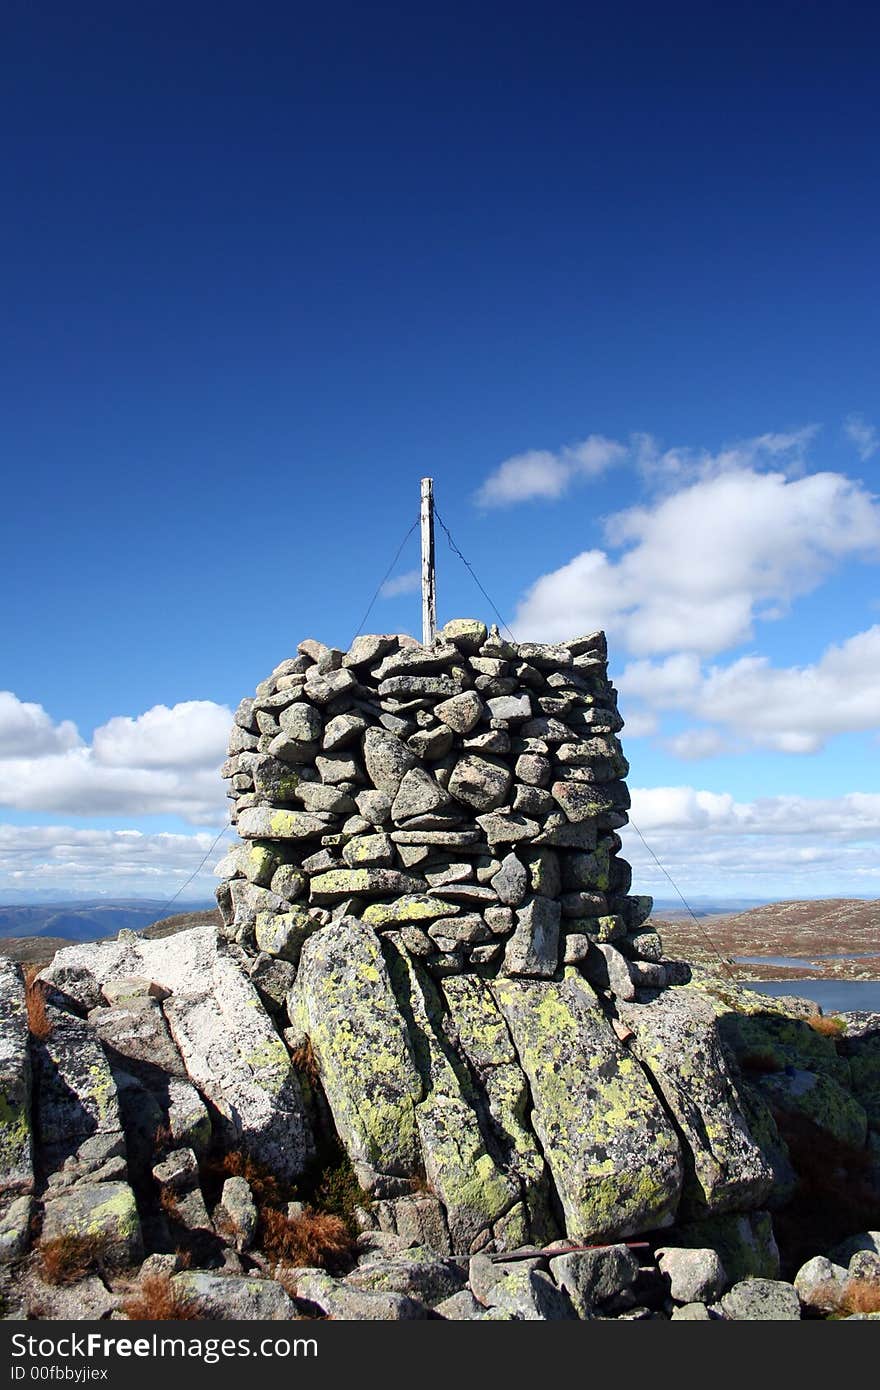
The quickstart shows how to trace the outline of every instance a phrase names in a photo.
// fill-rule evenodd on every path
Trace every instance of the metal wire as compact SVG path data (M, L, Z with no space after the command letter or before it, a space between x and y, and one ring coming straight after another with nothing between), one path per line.
M729 966L727 961L717 948L711 937L686 900L672 877L661 862L634 821L629 816L629 823L636 832L645 847L661 871L669 881L682 903L730 979L736 982L737 978Z
M385 583L391 574L410 536L420 523L420 515L417 515L415 520L407 532L399 546L392 561L376 589L362 618L359 626L352 640L361 634L378 597Z
M453 551L462 561L470 573L480 591L489 604L502 627L509 633L511 640L516 641L515 637L511 629L499 611L496 605L480 581L471 565L455 542L449 530L435 506L434 513L441 527L445 533L450 547Z

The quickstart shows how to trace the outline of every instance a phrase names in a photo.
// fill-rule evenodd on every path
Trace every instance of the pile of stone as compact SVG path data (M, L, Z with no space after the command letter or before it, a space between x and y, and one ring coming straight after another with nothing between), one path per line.
M643 927L652 907L650 898L629 895L631 868L619 854L629 800L615 689L608 679L605 634L597 632L564 644L509 643L474 619L449 622L429 649L401 636L359 636L347 653L308 639L237 709L223 775L229 780L233 820L244 843L223 862L219 901L229 935L249 950L296 964L304 939L329 920L353 915L398 943L438 978L473 970L515 978L552 978L562 965L575 965L596 987L631 1001L637 988L662 989L668 981L656 933Z
M41 1009L30 1011L19 967L0 961L0 1296L33 1316L120 1316L124 1284L163 1274L208 1317L459 1318L752 1318L838 1315L856 1287L880 1281L880 1246L869 1231L854 1250L822 1250L788 1284L782 1281L772 1218L798 1191L798 1172L775 1115L806 1123L880 1197L880 1016L851 1017L845 1037L809 1025L802 1002L758 996L663 957L646 898L631 895L631 870L618 851L628 803L617 706L602 633L555 645L507 643L476 621L456 621L427 649L402 636L360 636L347 653L308 641L237 709L225 767L240 841L219 866L221 922L150 940L125 931L114 941L63 948L41 976ZM348 1269L277 1271L261 1244L262 1218L245 1172L269 1173L293 1217L327 1148L344 1155L362 1190L351 1216L358 1240ZM101 1244L101 1266L69 1294L40 1282L40 1249L85 1241ZM239 1169L217 1189L217 1163L234 1151ZM195 1267L181 1270L175 1250L182 1230Z

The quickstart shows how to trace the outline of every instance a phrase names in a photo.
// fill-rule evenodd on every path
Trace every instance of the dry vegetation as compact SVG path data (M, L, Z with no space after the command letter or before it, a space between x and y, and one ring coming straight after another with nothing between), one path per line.
M66 1234L40 1241L38 1248L40 1274L45 1282L54 1285L70 1285L78 1282L89 1274L101 1270L105 1261L106 1251L105 1242L100 1238L92 1236L76 1236Z
M46 1007L48 986L37 978L44 967L40 962L28 966L25 972L25 994L29 1031L35 1039L43 1041L51 1035L52 1023L48 1016Z
M266 1254L282 1265L321 1267L331 1270L344 1268L352 1259L355 1247L352 1235L345 1221L337 1216L305 1207L301 1215L291 1217L276 1209L266 1208L260 1212L261 1245Z
M166 1320L198 1320L201 1316L195 1302L181 1293L176 1287L168 1274L161 1273L143 1277L136 1289L121 1303L121 1309L129 1319L141 1321Z

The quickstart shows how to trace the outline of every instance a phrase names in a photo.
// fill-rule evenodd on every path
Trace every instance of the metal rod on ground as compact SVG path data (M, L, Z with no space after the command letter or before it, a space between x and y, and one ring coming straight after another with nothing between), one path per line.
M434 535L433 479L424 477L421 481L421 546L422 568L421 577L423 646L431 646L435 640L436 626L436 609Z

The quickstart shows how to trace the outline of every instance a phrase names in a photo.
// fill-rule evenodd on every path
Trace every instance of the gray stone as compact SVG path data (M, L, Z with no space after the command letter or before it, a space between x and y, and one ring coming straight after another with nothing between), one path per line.
M533 840L537 838L540 827L538 823L523 816L512 814L504 810L497 810L475 818L490 846L515 843L525 840Z
M441 640L452 644L460 650L466 653L473 653L479 650L487 638L487 630L484 624L478 620L470 619L453 619L446 623L439 634Z
M364 760L367 773L375 788L387 794L392 800L396 796L405 773L416 765L415 755L393 734L383 729L369 728L364 737ZM368 820L372 818L359 803L359 808Z
M306 674L305 692L309 700L322 707L328 705L340 696L350 692L357 686L356 678L350 669L346 668L315 675L315 668L311 668Z
M5 1197L0 1201L0 1268L20 1258L28 1247L33 1200L28 1192L9 1199Z
M727 1288L728 1281L721 1261L716 1251L710 1248L694 1249L679 1247L661 1247L656 1250L655 1255L660 1272L668 1279L671 1297L678 1303L715 1303Z
M583 969L587 979L599 990L610 990L618 1001L634 1001L636 993L625 958L610 944L597 944L584 963Z
M456 733L463 735L469 734L479 723L485 712L485 707L479 695L474 691L464 691L450 699L439 703L434 710L435 716Z
M356 810L356 805L349 793L343 787L318 783L300 783L294 794L307 812L324 812L341 815L352 813Z
M240 1176L232 1176L224 1182L220 1205L214 1220L218 1230L231 1239L237 1251L242 1252L248 1250L252 1245L256 1235L258 1216L250 1187L246 1179Z
M671 1224L679 1203L683 1171L679 1141L641 1068L618 1042L588 984L569 966L562 981L524 981L499 977L490 986L508 1026L522 1068L528 1078L532 1101L531 1123L553 1177L565 1215L567 1236L578 1242L613 1240Z
M291 703L280 713L279 722L281 730L291 741L304 744L315 743L320 739L322 731L322 721L319 713L310 703Z
M322 1270L306 1269L297 1272L296 1281L297 1300L312 1305L334 1320L400 1320L423 1319L429 1316L429 1310L425 1305L402 1293L358 1289L345 1282L333 1278Z
M311 900L318 904L331 904L355 895L376 896L407 895L418 894L423 887L422 880L394 869L374 867L360 867L356 868L336 869L315 875L311 880L310 886Z
M847 1269L822 1256L818 1256L811 1259L801 1266L793 1281L795 1290L802 1304L819 1312L831 1312L837 1309L849 1275Z
M713 1317L704 1303L696 1302L686 1304L673 1308L669 1320L693 1320L710 1321Z
M419 1259L408 1257L405 1252L390 1258L371 1260L346 1276L345 1282L349 1287L372 1292L395 1292L408 1295L431 1307L441 1300L461 1291L466 1285L466 1276L461 1264L454 1261L441 1258Z
M528 887L528 874L526 868L512 851L505 856L500 869L491 880L491 885L501 902L512 907L518 907L524 902Z
M583 1319L590 1318L596 1309L613 1301L632 1288L639 1273L639 1263L636 1255L622 1243L599 1249L551 1256L550 1267L552 1275L561 1288L567 1292L578 1315Z
M474 754L467 754L456 763L449 782L449 792L457 800L480 811L489 811L502 804L510 786L511 772L503 763Z
M34 1182L31 1107L32 1078L27 1015L23 978L20 968L8 958L0 956L0 1193L26 1193L32 1191Z
M452 747L454 740L452 729L443 724L420 730L410 736L407 740L407 745L417 757L432 761L445 757Z
M350 868L366 867L390 867L394 861L394 848L386 833L377 834L359 834L352 838L343 848L343 859Z
M487 703L491 718L503 721L507 724L527 721L532 719L532 707L531 698L527 691L523 691L519 694L500 695L489 699Z
M296 1305L276 1280L249 1275L245 1277L196 1270L177 1273L172 1278L173 1289L183 1298L195 1304L202 1318L212 1320L250 1321L255 1320L289 1320L296 1317Z
M255 941L259 950L269 955L297 965L304 942L319 926L304 908L293 906L284 913L258 913L255 925Z
M143 1253L141 1229L134 1193L126 1182L81 1182L45 1202L41 1240L48 1241L58 1238L75 1238L94 1237L100 1242L103 1260L109 1265L120 1267L128 1266L140 1260Z
M386 634L370 634L358 636L354 641L343 659L343 667L356 667L366 665L371 665L391 651L397 649L397 637Z
M517 758L514 769L516 778L521 782L536 787L544 787L550 778L550 764L548 758L536 753L523 753Z
M517 924L513 935L509 938L505 952L503 969L505 974L513 976L552 977L559 967L559 947L560 913L559 905L550 899L535 897L516 912Z
M726 1318L733 1320L799 1320L801 1316L800 1303L796 1292L792 1285L781 1281L758 1278L752 1278L736 1284L721 1299L721 1308Z
M503 1276L488 1290L489 1308L493 1311L505 1313L515 1320L572 1320L577 1318L577 1314L566 1291L557 1287L549 1275L540 1269L527 1268L520 1264L507 1265Z
M323 732L322 747L326 752L333 751L346 746L356 740L367 727L367 722L362 716L347 713L336 716L329 720Z
M245 839L292 840L304 840L318 837L326 833L332 823L328 814L320 813L308 813L303 811L276 809L266 806L252 806L239 813L237 824L238 833Z
M411 817L428 815L449 804L449 797L430 774L422 768L414 767L407 771L401 780L399 788L392 805L392 819L399 822Z
M317 756L315 762L322 781L326 786L337 786L343 783L348 785L364 781L358 761L349 753L341 753L331 753ZM345 808L355 810L354 806Z
M474 1320L482 1315L483 1307L467 1288L435 1304L434 1313L447 1320Z

